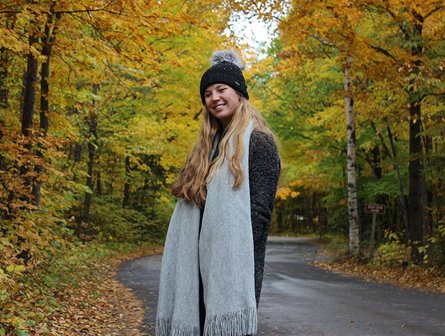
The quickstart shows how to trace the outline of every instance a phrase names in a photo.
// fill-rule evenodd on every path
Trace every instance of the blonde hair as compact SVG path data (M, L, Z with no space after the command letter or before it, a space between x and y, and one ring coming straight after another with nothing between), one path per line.
M234 191L241 186L244 178L244 174L241 163L241 159L243 154L243 138L244 132L251 119L254 124L254 129L269 135L276 141L275 137L262 116L244 97L240 96L240 103L236 109L231 121L227 128L225 133L219 144L219 152L217 157L210 163L210 158L214 138L218 131L222 127L219 121L204 107L204 112L202 124L197 141L189 155L185 164L180 170L173 186L172 192L176 197L191 201L199 206L205 203L206 197L206 186L227 156L230 171L235 179L233 187ZM233 140L234 150L229 158L229 139L233 134Z

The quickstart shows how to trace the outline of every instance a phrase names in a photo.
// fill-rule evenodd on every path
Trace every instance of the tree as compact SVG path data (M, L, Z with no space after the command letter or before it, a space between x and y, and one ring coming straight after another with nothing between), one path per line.
M388 214L387 228L410 236L414 261L419 262L422 256L417 247L425 241L424 232L433 232L440 222L431 223L432 213L429 209L439 209L443 207L437 203L438 174L431 168L439 162L434 160L432 134L439 137L437 120L440 113L437 107L444 91L443 78L443 38L443 3L436 1L427 1L420 4L414 1L358 1L354 2L336 1L299 1L290 3L286 15L281 18L276 46L270 51L272 58L269 65L270 77L265 79L271 93L266 96L274 102L263 105L272 109L279 121L273 121L280 135L285 139L284 145L286 155L294 157L288 168L289 182L298 179L299 174L305 178L309 172L298 160L317 153L316 160L303 159L313 166L311 182L321 177L329 188L321 187L319 191L328 195L325 199L335 200L331 207L347 204L331 188L331 184L344 174L338 165L327 167L326 162L336 162L333 149L343 141L330 117L338 111L339 90L326 91L325 86L333 80L339 80L338 73L348 57L353 57L348 69L354 88L354 104L357 125L357 172L360 186L359 196L363 201L374 202L378 199L391 205L395 196L404 204L403 184L409 182L409 215L405 215L405 206L396 208ZM384 141L390 141L398 150L398 156L392 155ZM299 191L312 189L309 183L299 184ZM334 63L338 66L336 71L327 70L326 65ZM394 139L385 139L388 126ZM380 175L378 179L367 179L370 173ZM405 218L410 218L409 230L406 229ZM320 146L326 146L332 153L325 152ZM317 80L318 85L311 85ZM436 205L432 208L433 199ZM370 171L364 165L369 165Z

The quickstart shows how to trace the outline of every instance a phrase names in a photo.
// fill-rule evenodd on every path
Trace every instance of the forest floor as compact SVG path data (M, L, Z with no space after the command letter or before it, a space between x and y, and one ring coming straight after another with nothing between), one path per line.
M332 251L321 243L318 253L322 256L321 260L313 262L313 265L333 272L346 274L352 276L361 278L367 281L382 283L386 283L401 287L418 289L428 291L445 293L445 270L435 266L418 266L412 265L408 266L400 265L375 265L360 259L346 256L345 252L340 253L337 251Z
M402 287L413 288L430 291L445 293L445 272L437 267L418 267L412 266L408 267L396 266L370 266L360 261L349 258L345 258L334 262L321 262L317 261L313 263L316 266L333 272L342 273L353 276L362 278L368 281L383 283L387 283Z
M91 275L80 281L78 288L68 288L59 293L58 299L64 303L63 307L56 311L48 317L48 326L51 334L64 335L109 335L148 336L139 329L144 316L143 304L132 291L121 284L117 278L117 271L122 262L145 256L162 253L162 247L156 246L115 256L101 262ZM438 268L412 267L377 267L366 264L359 260L348 258L336 258L319 244L319 260L312 263L317 267L337 273L342 273L361 278L373 282L388 283L398 286L445 293L445 273Z
M47 328L51 335L64 335L68 336L75 335L112 335L143 336L140 327L144 313L142 303L131 290L122 285L117 279L117 270L122 262L144 256L161 253L163 249L159 246L155 246L121 254L99 262L89 275L78 281L78 286L74 288L67 288L58 293L58 301L63 302L63 306L56 310L48 317Z

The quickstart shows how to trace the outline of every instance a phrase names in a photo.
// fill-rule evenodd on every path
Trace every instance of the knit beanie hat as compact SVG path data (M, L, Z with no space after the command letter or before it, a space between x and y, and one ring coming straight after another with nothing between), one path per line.
M244 68L243 64L234 50L225 50L223 51L215 51L211 59L212 66L203 74L200 84L200 92L203 105L205 105L205 90L210 86L217 83L220 83L228 85L240 93L244 98L249 99L247 88L242 71Z

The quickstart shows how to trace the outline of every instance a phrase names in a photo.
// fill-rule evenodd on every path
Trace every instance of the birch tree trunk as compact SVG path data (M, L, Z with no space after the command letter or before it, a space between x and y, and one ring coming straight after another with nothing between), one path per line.
M345 106L347 126L347 177L348 199L348 211L349 233L349 253L354 254L358 254L360 249L359 224L358 202L357 189L356 162L356 144L355 129L354 116L353 101L352 82L350 74L350 67L353 57L347 56L344 71Z

